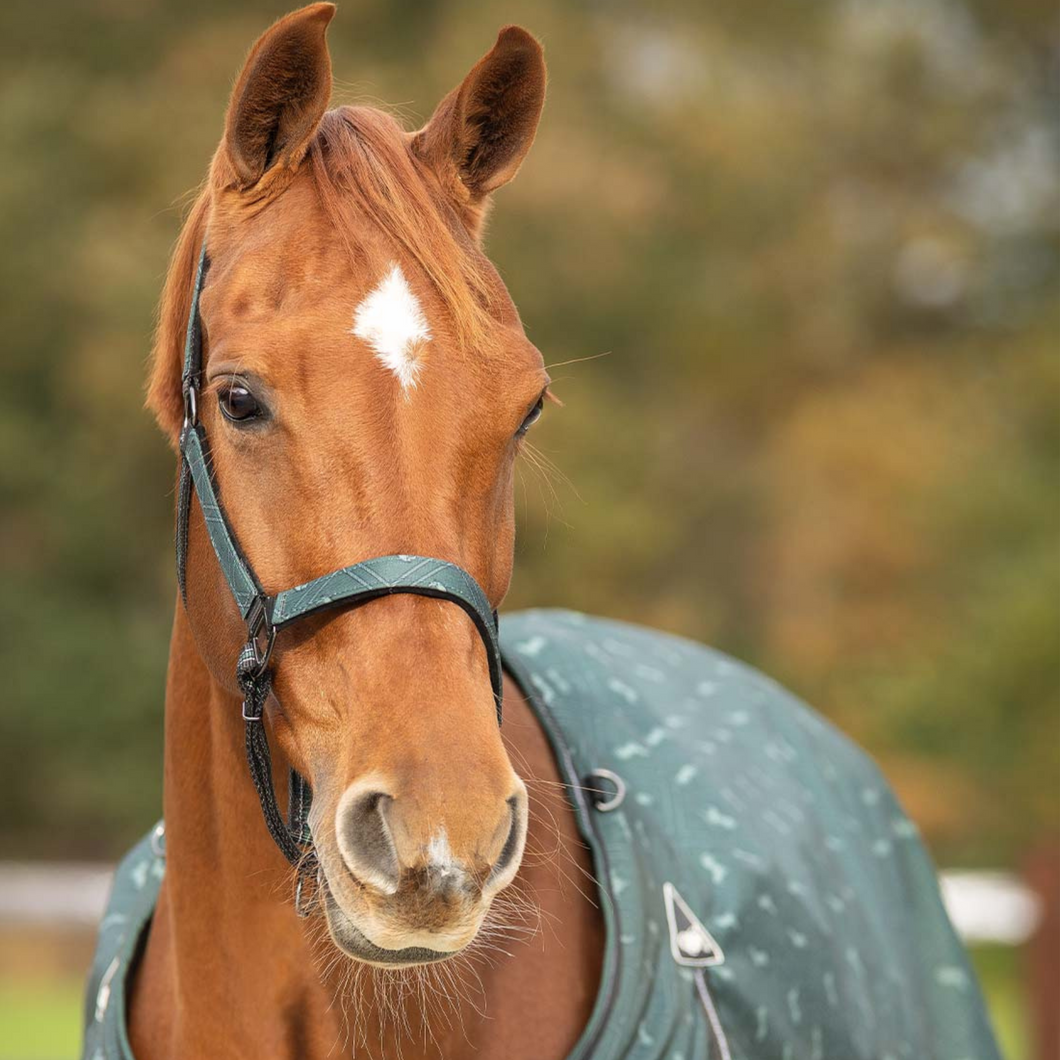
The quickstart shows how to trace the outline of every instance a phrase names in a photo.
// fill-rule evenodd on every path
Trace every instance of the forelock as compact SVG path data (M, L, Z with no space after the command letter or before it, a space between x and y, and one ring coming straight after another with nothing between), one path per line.
M409 147L407 135L393 117L375 108L346 106L327 112L309 149L310 170L326 215L345 240L352 258L356 259L361 248L356 245L356 234L366 222L406 253L432 285L451 314L457 336L468 346L482 346L497 291L490 267L430 177Z

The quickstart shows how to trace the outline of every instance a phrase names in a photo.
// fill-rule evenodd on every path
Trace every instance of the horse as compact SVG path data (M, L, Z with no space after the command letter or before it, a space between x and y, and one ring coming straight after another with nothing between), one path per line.
M516 175L534 140L547 89L542 46L528 31L510 25L420 129L410 132L379 108L329 107L332 69L325 35L335 7L318 2L279 19L253 46L231 94L222 139L175 247L162 296L146 401L177 454L178 583L165 698L164 819L120 866L87 992L85 1058L382 1056L551 1060L574 1058L880 1057L879 1042L895 1040L895 1058L942 1040L965 1051L929 1055L996 1057L972 975L942 911L929 863L881 779L834 731L758 674L689 643L568 613L534 613L496 617L513 575L514 462L551 396L549 375L481 241L493 194ZM834 888L817 867L871 828L880 884L859 852ZM830 972L845 915L871 943ZM769 955L756 920L783 923L791 937ZM713 786L692 820L679 796L706 778ZM783 868L782 886L766 893L765 866Z

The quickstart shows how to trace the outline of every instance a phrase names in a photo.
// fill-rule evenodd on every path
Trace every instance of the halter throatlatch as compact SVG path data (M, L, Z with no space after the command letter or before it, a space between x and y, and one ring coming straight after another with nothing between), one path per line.
M188 525L192 492L197 497L214 552L247 629L247 641L236 662L236 678L243 695L246 756L268 830L285 858L299 870L295 905L304 914L303 884L316 876L317 864L307 820L312 795L307 781L292 768L289 775L289 806L286 821L277 806L264 715L272 687L271 655L277 632L298 620L322 610L354 606L382 596L401 593L427 596L454 602L468 614L483 639L499 724L501 720L502 674L496 614L478 583L462 568L444 560L411 555L387 555L362 561L274 595L267 595L238 544L217 494L205 430L198 418L198 399L202 369L202 331L198 305L208 263L205 244L199 257L187 326L182 384L185 416L180 439L181 463L176 534L177 577L182 597L186 601L186 568Z

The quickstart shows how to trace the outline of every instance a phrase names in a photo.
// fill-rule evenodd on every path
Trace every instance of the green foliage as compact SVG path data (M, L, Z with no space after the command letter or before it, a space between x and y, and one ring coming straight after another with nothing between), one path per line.
M879 757L944 860L1013 862L1057 825L1058 525L1056 128L1049 70L1053 9L1045 3L867 2L604 5L535 0L516 16L545 40L552 78L543 129L522 175L500 195L488 242L567 406L549 409L533 440L570 481L542 478L527 462L520 472L518 570L510 605L559 604L646 622L706 640L764 667L842 724ZM0 310L6 325L0 396L0 771L14 780L0 810L0 855L114 855L159 814L164 666L172 604L172 458L140 407L143 366L167 251L220 132L226 95L245 48L284 3L86 3L58 0L47 8L15 2L0 13L0 240ZM342 11L330 30L339 101L389 99L417 123L513 16L506 4L371 1Z

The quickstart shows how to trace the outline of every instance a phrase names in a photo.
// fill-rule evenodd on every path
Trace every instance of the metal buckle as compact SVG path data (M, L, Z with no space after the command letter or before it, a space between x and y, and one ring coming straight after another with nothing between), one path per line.
M197 404L197 387L189 380L183 384L182 390L184 409L184 416L183 427L185 430L197 424L198 413Z

